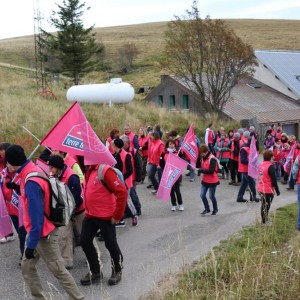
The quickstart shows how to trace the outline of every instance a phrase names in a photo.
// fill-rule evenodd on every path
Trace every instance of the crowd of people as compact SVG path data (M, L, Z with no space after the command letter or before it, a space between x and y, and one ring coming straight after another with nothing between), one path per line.
M95 284L103 279L100 250L95 239L103 240L110 255L112 272L107 284L116 285L122 278L123 256L117 241L116 228L126 226L125 219L130 218L132 227L137 226L143 211L137 188L138 184L147 184L153 195L157 194L164 169L169 155L177 155L188 162L186 175L191 183L195 182L196 175L200 176L201 185L199 194L203 204L202 216L209 214L216 216L219 211L216 190L221 180L236 188L235 202L261 202L261 224L271 224L268 215L274 195L280 196L278 182L287 186L288 191L295 189L295 182L300 183L300 174L299 170L300 140L296 141L295 136L285 134L279 124L276 129L272 126L267 130L262 143L263 160L257 167L257 179L249 175L249 158L251 141L254 140L257 153L259 153L260 140L254 126L226 130L222 126L215 132L213 124L209 124L202 139L195 135L194 139L199 153L196 166L193 166L181 148L184 138L175 130L163 132L159 125L143 127L139 128L138 134L134 133L127 123L122 134L118 128L112 129L105 145L117 162L114 166L102 165L94 165L84 166L81 157L73 156L58 149L45 149L40 157L48 166L48 173L66 184L72 193L75 201L75 209L70 223L66 226L58 228L49 220L49 201L51 190L46 181L38 177L26 177L33 172L44 172L39 166L26 157L24 150L21 146L0 142L1 186L8 212L20 242L20 264L23 276L33 296L39 299L46 299L35 266L41 257L72 299L85 299L69 271L74 267L74 246L80 245L87 259L89 269L87 273L79 282L83 285ZM181 192L182 175L174 183L170 192L170 206L172 212L184 212L184 196ZM14 232L1 238L1 244L15 240ZM23 215L21 223L18 204L23 206ZM300 229L300 208L297 227ZM300 191L298 187L298 201L300 201ZM244 196L249 191L249 200ZM211 206L207 197L208 192Z

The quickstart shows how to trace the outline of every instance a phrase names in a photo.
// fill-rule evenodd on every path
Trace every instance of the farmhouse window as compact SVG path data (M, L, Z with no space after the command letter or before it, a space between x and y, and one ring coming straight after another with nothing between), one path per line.
M187 95L183 95L183 109L189 109L189 96Z
M170 109L175 109L175 105L176 107L175 102L175 95L170 95Z
M163 95L158 95L158 97L157 102L160 107L163 107Z

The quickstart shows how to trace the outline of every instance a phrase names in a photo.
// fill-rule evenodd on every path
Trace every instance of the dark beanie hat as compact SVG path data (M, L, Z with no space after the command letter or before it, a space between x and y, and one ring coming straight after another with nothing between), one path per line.
M13 144L6 149L5 154L5 160L12 166L22 166L27 160L24 150L20 145Z
M52 155L54 156L50 156L47 163L48 165L56 168L60 170L62 170L64 167L64 161L62 157L58 155Z
M113 140L115 146L120 149L124 146L124 143L122 139L118 138L117 138Z

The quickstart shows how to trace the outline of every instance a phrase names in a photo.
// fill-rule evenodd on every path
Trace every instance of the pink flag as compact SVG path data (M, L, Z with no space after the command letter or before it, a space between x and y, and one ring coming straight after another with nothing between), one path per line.
M70 154L84 156L84 161L85 165L100 164L102 163L112 165L116 164L116 161L109 151L97 136L91 127L77 101L75 102L44 138L40 144L48 147L66 152Z
M12 233L13 231L11 223L11 220L8 214L6 206L4 197L3 196L2 190L0 187L0 237L5 237Z
M250 149L248 161L248 175L253 178L256 179L258 178L258 161L259 155L257 151L256 144L256 140L254 136L252 136L250 147Z
M36 160L36 165L38 165L43 171L49 175L49 166L46 162L39 158L37 159Z
M196 163L198 155L198 146L196 141L196 137L194 133L194 124L192 124L189 129L182 143L181 147L181 151L184 152L189 159L192 166L194 168L196 167Z
M286 160L283 166L285 172L289 174L292 166L292 159L293 159L296 146L296 143L294 143L292 147L291 146L290 151L286 158Z
M176 155L169 153L168 156L162 176L158 190L156 196L161 199L165 201L169 200L170 196L171 189L174 183L176 182L187 166L188 163Z

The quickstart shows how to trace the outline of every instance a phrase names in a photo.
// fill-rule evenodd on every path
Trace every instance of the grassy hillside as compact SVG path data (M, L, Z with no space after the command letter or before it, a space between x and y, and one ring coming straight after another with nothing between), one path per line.
M108 76L121 76L116 73L117 69L115 65L116 51L123 44L127 42L135 43L140 53L134 63L134 69L123 78L130 82L135 86L150 85L157 85L159 81L159 74L164 73L156 61L164 47L164 33L167 27L167 22L155 22L135 25L119 26L100 28L95 28L96 36L97 40L103 42L106 48L106 61L112 65L111 73L94 74L85 80L89 82L94 81L101 82L106 81ZM284 20L262 20L245 19L241 20L225 20L244 41L252 45L254 49L272 49L295 50L300 50L300 30L296 30L300 27L300 21ZM26 36L17 38L0 40L0 62L2 62L30 67L34 62L33 56L34 52L34 40L33 36Z

